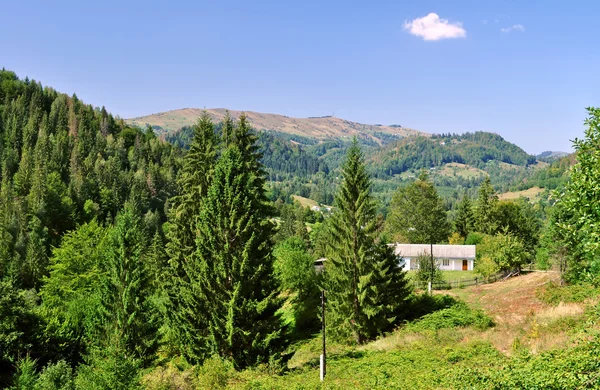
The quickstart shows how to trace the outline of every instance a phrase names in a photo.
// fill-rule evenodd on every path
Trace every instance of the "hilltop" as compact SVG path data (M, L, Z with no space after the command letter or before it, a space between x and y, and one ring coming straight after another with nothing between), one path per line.
M537 159L541 161L551 162L560 159L569 155L569 153L560 151L546 151L536 156Z
M250 123L256 130L263 131L271 130L283 133L318 139L347 138L354 136L369 138L379 143L383 143L386 138L397 139L415 135L428 136L428 133L395 125L388 126L363 124L332 116L300 118L295 118L283 115L245 111ZM184 127L193 125L205 110L196 108L184 108L125 120L128 124L140 127L151 126L158 134L174 132ZM234 119L238 119L242 111L215 108L206 110L215 122L221 122L228 110Z
M390 143L381 149L371 157L379 169L378 176L400 174L409 170L437 167L450 163L464 164L481 169L485 167L488 162L495 161L513 166L525 166L536 164L536 157L528 154L518 146L507 141L497 134L485 132L474 132L476 133L434 135L429 137L412 137Z

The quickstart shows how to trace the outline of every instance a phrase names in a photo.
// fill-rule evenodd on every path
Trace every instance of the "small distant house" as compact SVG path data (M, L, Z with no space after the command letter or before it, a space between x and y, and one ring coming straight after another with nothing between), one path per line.
M316 271L319 272L323 271L324 266L325 262L328 259L324 258L320 258L316 260L315 259L314 266Z
M311 210L317 212L321 211L321 208L317 205L315 205L311 207Z
M476 245L433 245L433 253L434 261L438 264L441 270L473 270L476 253ZM390 244L395 246L395 254L401 259L399 264L405 271L418 269L418 265L416 260L419 255L425 254L430 256L431 245L427 244L398 244Z

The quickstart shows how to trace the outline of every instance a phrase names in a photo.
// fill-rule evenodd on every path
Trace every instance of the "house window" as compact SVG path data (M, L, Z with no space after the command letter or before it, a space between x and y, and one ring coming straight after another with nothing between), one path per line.
M448 266L450 265L449 260L450 259L443 259L442 262L442 266Z

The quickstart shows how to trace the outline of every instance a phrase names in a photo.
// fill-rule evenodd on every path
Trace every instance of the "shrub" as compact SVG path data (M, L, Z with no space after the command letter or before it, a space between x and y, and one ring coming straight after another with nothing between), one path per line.
M22 359L17 362L17 370L14 378L15 388L19 390L26 390L33 389L39 375L36 372L36 361L31 359L28 355L26 358Z
M196 376L193 369L188 368L183 370L177 367L173 362L169 362L165 367L157 367L143 377L142 382L143 387L148 390L195 390L197 387L196 382Z
M430 255L426 253L422 253L416 258L416 262L418 266L415 275L415 280L423 282L428 282L430 279L433 272L433 282L444 282L443 274L439 268L439 263L435 261L432 263Z
M70 365L63 360L62 360L54 364L51 364L44 368L41 373L35 387L35 390L74 390L75 388L73 375L73 371Z
M436 311L450 307L456 304L457 302L454 298L448 295L415 294L409 299L407 312L408 314L407 320L413 320Z
M465 240L465 245L476 245L480 244L485 236L484 234L480 233L473 232L468 234Z
M482 331L494 325L493 322L482 310L472 310L464 302L459 302L448 308L442 309L424 316L419 320L409 325L408 328L415 331L426 330L436 330L448 328L463 327L471 326Z
M596 288L593 285L585 283L575 285L561 286L553 281L542 286L536 290L536 297L545 303L553 305L557 305L561 302L566 303L577 303L582 302L587 299L596 296L600 294L600 289Z
M232 363L217 357L212 357L204 362L204 364L198 369L198 388L210 390L224 389L227 385L228 381L234 372L234 369Z
M491 257L487 256L481 256L476 262L475 267L475 271L479 274L486 278L495 274L501 270L498 265Z

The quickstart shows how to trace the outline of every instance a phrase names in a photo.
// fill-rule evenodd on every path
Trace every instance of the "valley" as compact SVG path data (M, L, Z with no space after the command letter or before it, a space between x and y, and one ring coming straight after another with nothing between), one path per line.
M594 382L594 343L583 335L597 334L595 307L599 294L593 275L593 261L567 254L580 242L569 240L568 229L586 220L575 213L592 203L580 204L572 179L590 171L570 168L589 160L552 153L534 156L495 133L425 134L397 127L357 125L338 118L292 119L277 115L207 112L191 123L186 116L157 119L152 125L123 121L106 111L3 69L0 82L0 314L0 387L29 383L26 388L109 389L126 382L128 389L263 388L319 388L318 361L321 345L319 304L321 289L326 289L328 368L325 388L500 388L582 386ZM416 257L418 269L405 272L398 265L402 259L387 244L391 242L475 245L474 269L444 274L424 253ZM519 271L527 267L536 271L493 284L426 293L413 281L426 282ZM553 189L565 193L570 203L559 203L550 196ZM593 222L580 228L593 239ZM563 369L573 375L567 379L555 374ZM322 259L322 272L314 268L316 259Z

